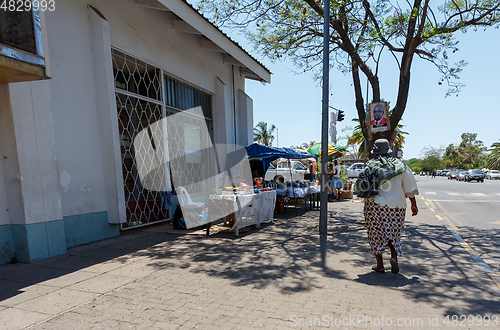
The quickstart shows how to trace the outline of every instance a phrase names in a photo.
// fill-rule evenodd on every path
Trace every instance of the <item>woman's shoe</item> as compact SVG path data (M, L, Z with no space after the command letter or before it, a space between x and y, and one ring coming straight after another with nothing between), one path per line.
M377 267L377 265L373 265L372 267L372 271L373 270L380 273L385 273L385 268L383 267Z
M399 267L397 262L395 258L391 258L390 260L391 266L391 272L395 274L397 274L399 271Z

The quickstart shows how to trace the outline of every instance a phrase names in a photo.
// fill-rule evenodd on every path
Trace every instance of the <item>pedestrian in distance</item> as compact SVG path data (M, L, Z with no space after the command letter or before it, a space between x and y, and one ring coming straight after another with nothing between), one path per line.
M334 162L333 174L330 186L332 189L334 194L334 198L339 199L340 195L339 191L344 185L341 180L340 177L341 168L337 161L336 159Z
M316 163L313 161L311 161L310 164L309 169L311 177L310 180L312 182L316 182Z
M417 184L410 168L397 158L390 156L390 146L387 139L377 139L371 152L376 157L368 161L364 170L359 176L355 184L355 190L359 197L365 198L364 210L365 224L368 235L370 247L376 258L376 265L372 266L372 270L381 273L385 272L382 255L388 245L391 253L390 263L392 273L399 273L398 257L404 256L400 238L401 232L405 218L407 205L406 198L410 198L412 216L417 215L418 211L415 196L419 194Z

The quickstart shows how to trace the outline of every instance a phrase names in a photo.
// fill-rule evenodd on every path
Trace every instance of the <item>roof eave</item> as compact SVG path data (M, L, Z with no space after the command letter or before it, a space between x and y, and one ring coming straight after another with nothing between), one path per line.
M226 53L224 57L224 62L227 63L240 66L240 73L247 78L263 82L270 83L271 79L271 73L264 65L260 63L247 52L239 45L225 34L188 3L183 0L136 0L136 4L156 9L169 10L209 40ZM234 63L229 59L234 58Z

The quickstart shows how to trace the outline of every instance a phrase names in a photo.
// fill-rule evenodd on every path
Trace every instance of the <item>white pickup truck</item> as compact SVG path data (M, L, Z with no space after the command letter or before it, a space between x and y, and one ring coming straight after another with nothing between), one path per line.
M270 168L266 171L265 175L264 180L268 181L273 180L278 182L283 183L287 181L294 181L299 180L304 181L304 175L309 174L309 170L299 161L285 161L278 164L276 168ZM292 177L289 176L292 175Z

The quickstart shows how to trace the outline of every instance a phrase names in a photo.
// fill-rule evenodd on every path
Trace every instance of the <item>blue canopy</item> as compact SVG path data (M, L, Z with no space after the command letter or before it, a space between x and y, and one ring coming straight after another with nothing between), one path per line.
M268 146L263 145L255 143L245 147L247 152L248 158L258 158L262 160L264 167L265 172L268 168L270 163L275 160L279 158L295 159L318 158L305 151L296 150L291 148L284 148Z

